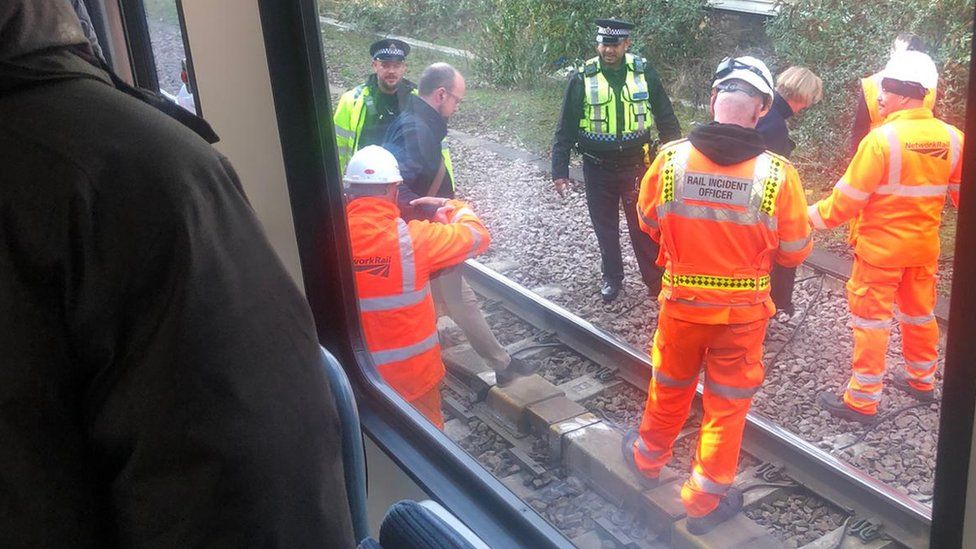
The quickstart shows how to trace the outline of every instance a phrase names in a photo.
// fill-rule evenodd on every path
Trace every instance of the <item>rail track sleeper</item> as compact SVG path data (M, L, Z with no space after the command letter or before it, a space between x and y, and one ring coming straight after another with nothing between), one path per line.
M670 543L673 524L686 516L685 508L680 498L680 491L685 479L674 475L671 480L663 483L658 487L644 493L639 511L641 516L651 529L657 532L660 540L666 543Z
M578 549L604 549L603 538L593 529L571 539L570 543Z
M558 385L557 388L563 391L569 399L577 402L581 402L594 397L600 394L606 390L621 383L621 380L615 380L608 382L603 382L597 379L590 374L584 374L584 375Z
M531 433L545 437L553 424L561 423L588 412L583 406L565 397L554 397L527 407L527 417Z
M632 549L654 549L662 545L659 543L655 543L657 536L653 534L650 538L644 537L638 539L630 535L615 524L606 516L595 518L594 522L599 530L612 539L620 548Z
M705 535L693 535L687 529L687 518L679 520L673 525L670 542L673 549L708 549L740 547L747 547L751 549L780 549L785 545L773 536L763 527L749 519L742 513L719 525L714 529Z
M758 459L787 463L786 474L837 507L856 510L859 514L880 516L884 523L887 534L908 547L924 546L931 524L931 508L914 500L891 487L820 449L800 436L755 413L749 413L742 448ZM641 389L648 385L651 370L649 360L645 353L564 309L532 294L526 289L502 276L490 272L477 262L469 260L465 265L465 275L471 285L483 294L501 302L505 308L540 329L555 333L564 344L601 366L615 368L620 377ZM568 444L563 444L564 456L574 448L571 437L567 437ZM574 437L593 428L589 427L573 432Z
M564 453L564 448L567 443L567 435L601 421L598 417L589 412L585 413L570 419L550 425L546 435L547 440L549 447L550 459L554 460L561 460Z
M555 397L565 397L564 393L538 375L532 375L521 379L509 386L504 388L496 386L489 390L487 397L485 401L494 412L516 427L519 432L527 433L530 429L529 418L527 412L528 407Z

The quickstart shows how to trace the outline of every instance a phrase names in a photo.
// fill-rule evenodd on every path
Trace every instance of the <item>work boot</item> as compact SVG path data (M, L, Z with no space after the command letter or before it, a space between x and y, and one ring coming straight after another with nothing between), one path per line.
M600 292L604 303L610 303L618 296L621 289L622 282L608 280L604 278Z
M689 517L687 520L687 528L690 534L701 536L709 532L722 523L732 518L741 511L743 504L743 497L741 491L735 488L729 488L717 507L713 511L706 515L701 517Z
M637 476L641 485L645 489L653 489L660 485L660 477L648 477L638 468L634 457L635 445L639 436L639 432L634 429L626 431L622 444L622 453L625 460L629 467Z
M865 424L872 424L877 420L874 414L866 414L853 409L844 402L842 398L830 392L821 392L818 399L821 407L827 411L832 415L839 418L859 422Z
M908 378L904 372L896 371L893 376L893 387L923 402L931 402L936 400L935 389L926 391L917 389L910 384Z
M496 370L496 385L502 388L509 386L513 382L520 377L526 377L534 374L540 369L540 363L529 364L521 359L512 356L509 363L505 368Z

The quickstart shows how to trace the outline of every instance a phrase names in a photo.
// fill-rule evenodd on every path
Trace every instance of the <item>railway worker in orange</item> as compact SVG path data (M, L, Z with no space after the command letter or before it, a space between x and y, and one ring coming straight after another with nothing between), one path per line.
M691 477L682 486L681 497L687 513L689 532L701 535L735 515L742 507L742 493L732 488L747 410L764 377L763 342L768 319L774 314L769 275L773 262L789 267L799 265L812 249L804 195L797 172L787 159L767 151L762 137L754 128L773 103L773 78L763 62L752 57L726 58L717 68L711 96L712 123L695 128L687 139L674 141L663 148L642 180L638 201L638 215L642 229L661 245L657 263L665 269L660 297L661 310L652 348L653 375L640 428L627 434L623 443L623 454L648 487L657 483L663 467L671 459L673 443L687 418L704 362L703 420Z
M361 323L368 350L383 379L434 424L443 429L440 387L445 370L440 353L434 308L428 278L435 271L458 264L485 251L490 241L489 233L479 219L464 202L438 197L424 197L413 200L412 205L438 208L434 221L403 221L397 206L397 187L402 181L397 162L390 152L373 144L359 150L352 156L345 173L347 212Z
M862 139L872 130L883 124L885 119L878 110L877 98L881 89L881 71L860 80L850 141L850 147L851 155L855 154ZM905 51L919 51L924 53L924 46L921 39L912 33L902 32L897 35L891 47L890 55ZM934 110L938 88L934 85L928 92L924 99L924 106L930 110Z
M830 196L809 207L810 222L815 229L828 229L853 219L849 238L856 258L847 288L854 337L853 372L842 398L829 392L820 394L821 405L836 416L863 422L873 422L881 399L886 350L893 316L899 321L905 370L894 373L893 386L922 400L935 400L934 377L937 367L939 332L935 317L937 260L940 252L939 230L946 193L957 206L961 176L963 132L935 118L924 99L935 86L939 75L928 55L913 50L894 54L881 74L881 90L877 98L878 110L885 118L885 123L865 136L843 177L835 185Z

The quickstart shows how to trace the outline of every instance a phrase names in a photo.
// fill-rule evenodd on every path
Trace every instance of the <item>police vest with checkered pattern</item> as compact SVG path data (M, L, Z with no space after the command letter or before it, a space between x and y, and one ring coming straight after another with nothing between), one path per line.
M626 53L625 64L627 72L624 83L619 95L615 94L601 69L599 58L595 57L586 62L583 69L584 114L580 121L578 141L583 150L596 151L604 151L641 146L647 143L649 136L648 121L650 110L650 97L644 73L646 60ZM623 103L623 120L618 120L617 100Z

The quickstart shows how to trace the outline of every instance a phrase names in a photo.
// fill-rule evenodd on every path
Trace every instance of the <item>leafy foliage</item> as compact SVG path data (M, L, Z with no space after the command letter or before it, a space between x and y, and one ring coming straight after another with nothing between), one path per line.
M779 69L795 64L809 67L822 77L824 84L824 102L802 114L795 132L801 164L805 159L813 166L821 166L827 172L823 175L832 179L840 175L848 159L848 140L860 79L881 69L887 60L894 37L900 32L912 32L921 37L940 70L939 98L936 109L939 117L960 126L964 123L972 27L972 3L968 0L802 0L792 4L782 3L780 15L768 22L766 29Z

